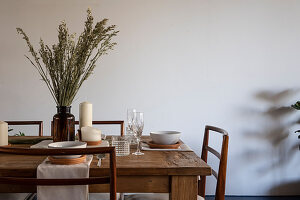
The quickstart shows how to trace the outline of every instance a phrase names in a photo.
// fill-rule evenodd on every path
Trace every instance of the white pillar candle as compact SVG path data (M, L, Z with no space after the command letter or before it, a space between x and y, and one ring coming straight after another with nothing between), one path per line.
M87 126L88 127L82 127L81 130L81 140L84 141L101 141L101 130L99 130L99 129Z
M8 124L5 122L4 121L0 121L0 146L8 145Z
M88 126L92 127L92 104L88 102L82 102L81 104L80 102L79 109L79 129L82 129L80 128Z

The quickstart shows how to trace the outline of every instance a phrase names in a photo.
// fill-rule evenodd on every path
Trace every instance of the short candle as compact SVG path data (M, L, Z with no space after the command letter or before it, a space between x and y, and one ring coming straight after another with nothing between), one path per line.
M88 127L82 127L81 130L81 140L84 141L101 141L101 130L99 130L99 129L87 126Z

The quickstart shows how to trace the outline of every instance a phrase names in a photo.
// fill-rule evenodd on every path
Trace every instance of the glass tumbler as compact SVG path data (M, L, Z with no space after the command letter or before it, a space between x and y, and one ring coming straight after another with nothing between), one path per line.
M130 144L126 137L118 136L114 136L112 140L112 146L114 146L116 150L116 155L119 156L126 156L130 154Z

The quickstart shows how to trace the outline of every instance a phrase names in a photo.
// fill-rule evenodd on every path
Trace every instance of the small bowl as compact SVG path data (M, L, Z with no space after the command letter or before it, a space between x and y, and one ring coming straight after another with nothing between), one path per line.
M48 144L48 148L55 149L66 149L81 148L85 148L87 147L87 143L86 142L74 141L66 141L62 142L56 142ZM51 157L58 158L62 158L64 159L69 158L67 159L74 158L78 158L82 155L67 155L65 156L53 156Z
M179 142L180 136L181 133L177 131L157 131L155 132L150 132L150 136L153 142L153 143L158 144L166 145L177 144L175 143Z

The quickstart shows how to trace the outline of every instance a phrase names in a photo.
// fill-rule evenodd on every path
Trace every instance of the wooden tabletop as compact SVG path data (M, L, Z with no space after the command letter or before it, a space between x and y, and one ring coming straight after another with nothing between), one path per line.
M211 175L211 168L193 152L155 151L143 151L144 155L140 156L136 156L131 154L128 156L117 157L117 175L120 176L143 175L198 175ZM18 155L0 154L0 176L15 176L36 177L36 170L38 166L46 157L40 156L30 156ZM108 175L109 159L107 155L102 161L101 167L97 167L98 160L95 156L90 168L90 176L97 176ZM18 147L31 147L28 143L27 145L12 145ZM148 139L148 136L144 136L143 139ZM131 149L132 153L136 149Z

